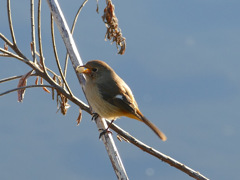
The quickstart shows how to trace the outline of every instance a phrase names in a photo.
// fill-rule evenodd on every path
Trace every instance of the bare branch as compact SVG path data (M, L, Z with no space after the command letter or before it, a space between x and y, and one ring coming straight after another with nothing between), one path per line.
M33 70L34 68L36 72L36 76L37 75L41 77L51 85L58 93L62 94L68 99L78 106L83 110L90 114L92 113L88 105L83 102L73 95L74 96L72 96L56 82L50 77L45 73L40 70L42 69L36 68L33 66Z
M118 179L125 180L129 180L129 179L126 172L125 168L123 164L119 153L114 141L111 133L106 133L101 137L103 141L103 142L108 153L109 158L111 162L116 175ZM95 121L97 125L99 129L99 131L103 131L99 127L108 127L105 119L103 119L100 117L98 117L96 121ZM108 135L106 136L105 134L106 134Z
M17 79L22 77L22 75L20 76L13 76L8 78L2 79L0 80L0 84L1 83L13 80Z
M10 41L11 40L9 40L1 33L0 32L0 37L3 41L7 43L7 45L11 47L12 49L13 45Z
M14 76L3 79L0 80L0 83L3 83L9 81L18 79L22 77L22 75L18 76ZM35 76L37 74L31 74L31 76Z
M113 123L110 127L112 129L116 132L122 136L131 143L133 144L142 150L150 154L151 155L156 157L161 160L178 169L184 172L190 176L198 180L209 180L207 179L209 178L205 177L198 172L177 161L174 159L162 153L147 145L137 139ZM106 120L108 124L112 123L108 120Z
M60 11L59 13L60 8L58 2L55 0L49 0L47 1L49 5L55 21L58 28L62 37L68 52L72 61L73 66L74 70L77 66L82 65L83 65L80 55L77 50L77 48L72 36L71 35L69 28L68 28L66 20L60 16ZM77 74L77 75L79 79L82 83L80 84L85 84L85 80L83 76L79 74ZM61 15L63 15L62 13L61 11Z
M24 58L17 55L13 53L2 48L0 48L0 51L10 56L11 57L17 58L18 59L23 62L26 62L26 58L25 60Z
M51 29L52 41L54 53L57 65L58 68L63 81L66 86L68 91L69 91L70 95L73 96L73 95L71 91L70 87L69 87L64 75L63 74L60 63L57 52L56 46L54 32L54 28L53 17L51 14Z
M51 73L53 73L51 74L55 76L59 78L61 77L58 75L52 70L46 67L46 70L50 72Z
M7 3L8 16L9 26L12 38L13 44L14 45L16 45L16 41L13 28L12 22L11 11L10 0L8 0Z
M40 87L44 87L55 88L53 86L49 85L28 85L30 86L25 86L17 88L12 89L4 92L0 94L0 96L2 96L10 93L16 91L28 88Z
M41 66L42 64L43 70L47 75L47 73L45 64L44 60L45 62L43 55L42 45L41 30L41 0L39 0L38 3L38 41L39 45L40 61Z
M33 48L30 50L32 50L32 54L33 60L36 64L37 59L36 58L36 48L35 33L35 23L34 8L34 0L31 0L31 24L32 40L31 44L32 42L31 46L32 45L31 47Z
M0 53L0 56L3 57L12 57L10 55L6 54Z
M16 53L16 54L2 48L0 48L0 51L4 53L5 54L1 54L1 56L13 57L18 59L30 66L33 70L35 70L37 76L40 76L46 80L50 85L49 87L52 87L56 89L58 93L64 94L63 95L77 105L82 109L91 114L91 111L88 105L87 105L74 96L72 96L56 83L48 74L43 72L41 67L36 63L33 62L28 59L21 53L16 44L16 40L14 34L12 23L11 14L10 4L10 0L8 0L8 8L9 26L13 37L12 37L15 44L10 42L5 36L0 33L0 38L8 44ZM59 77L57 74L50 69L46 68L47 71L51 72L54 76ZM4 82L8 81L13 78L5 79L1 81ZM38 10L39 14L41 10L40 3L39 1L39 6ZM38 27L41 27L40 20L40 14L39 17L39 22L40 26ZM44 85L42 86L48 87L48 85ZM41 35L40 37L40 43L41 41Z
M73 34L77 20L82 9L88 1L89 0L85 0L82 4L78 10L78 11L75 16L72 26L71 30L71 34Z
M89 0L85 0L82 4L78 10L78 11L75 16L72 26L71 31L72 36L73 34L77 20L82 9L88 1ZM69 55L67 51L65 59L64 72L64 76L66 79L67 69Z
M26 59L26 58L17 47L16 43L16 39L14 33L12 21L11 12L10 0L7 1L7 6L8 16L9 26L13 42L13 44L12 49L21 57L25 59Z

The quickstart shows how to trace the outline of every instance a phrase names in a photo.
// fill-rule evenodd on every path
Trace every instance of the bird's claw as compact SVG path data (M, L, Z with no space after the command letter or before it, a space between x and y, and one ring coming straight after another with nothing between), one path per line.
M108 128L106 129L100 129L98 130L102 130L102 131L99 136L99 138L100 140L102 136L106 133L111 133L112 135L112 130L111 132Z
M92 117L91 120L94 121L92 120L96 121L96 119L100 116L96 113L92 113Z

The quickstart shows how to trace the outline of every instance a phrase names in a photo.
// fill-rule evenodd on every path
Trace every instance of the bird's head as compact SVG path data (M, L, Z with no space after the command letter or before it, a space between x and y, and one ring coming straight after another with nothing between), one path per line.
M114 73L113 69L107 64L105 62L98 60L93 60L86 63L86 64L82 66L78 66L76 69L77 73L81 73L85 74L87 79L95 80L98 79L98 80L103 79L107 79L113 73Z

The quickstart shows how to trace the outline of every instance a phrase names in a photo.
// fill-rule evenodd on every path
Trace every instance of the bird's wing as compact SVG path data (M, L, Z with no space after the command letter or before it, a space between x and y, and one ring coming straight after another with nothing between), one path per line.
M124 112L133 114L137 114L135 112L137 108L137 104L134 98L130 88L127 85L123 80L119 78L117 81L112 81L108 83L104 83L104 87L102 84L98 84L98 88L104 100L105 100L111 104L119 108Z

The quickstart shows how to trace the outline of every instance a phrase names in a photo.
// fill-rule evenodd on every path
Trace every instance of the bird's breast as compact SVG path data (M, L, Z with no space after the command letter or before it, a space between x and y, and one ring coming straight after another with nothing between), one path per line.
M102 117L110 120L115 119L121 116L122 116L121 112L119 108L111 104L102 98L102 96L96 84L95 84L91 82L86 82L85 87L85 93L88 101L93 111L97 113Z

